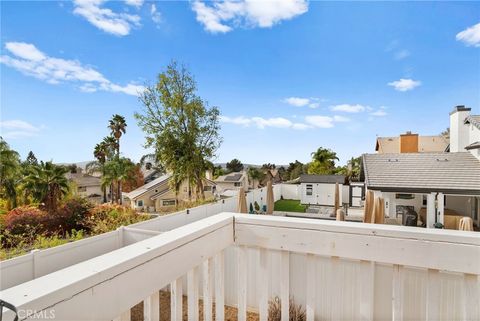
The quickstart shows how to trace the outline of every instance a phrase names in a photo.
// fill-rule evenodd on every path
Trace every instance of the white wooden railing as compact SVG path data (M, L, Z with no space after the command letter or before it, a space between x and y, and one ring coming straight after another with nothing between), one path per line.
M160 234L156 231L137 228L136 233L150 234L149 238L8 289L1 292L0 298L17 306L21 319L88 320L130 320L130 308L143 301L145 320L159 320L159 290L168 288L171 292L171 320L182 320L182 296L187 295L188 320L199 320L198 298L203 298L204 320L212 320L212 305L215 301L216 320L224 320L224 304L238 307L238 320L246 320L246 310L258 311L261 320L267 320L268 301L278 295L284 303L290 297L306 308L307 320L407 320L411 319L436 320L480 320L480 238L477 232L451 231L394 226L227 213L222 213ZM283 304L283 320L287 320L288 304ZM12 320L12 313L6 313L3 320Z
M166 215L138 223L110 232L52 248L41 250L35 250L25 255L8 260L0 262L0 291L12 287L64 268L112 251L152 236L152 233L142 232L142 230L151 230L157 232L165 232L196 221L224 212L231 212L236 210L237 204L236 196L227 199ZM296 185L280 184L274 186L274 196L277 201L283 194L287 198L295 194L297 188ZM266 188L250 190L247 196L247 205L256 201L262 206L266 203Z

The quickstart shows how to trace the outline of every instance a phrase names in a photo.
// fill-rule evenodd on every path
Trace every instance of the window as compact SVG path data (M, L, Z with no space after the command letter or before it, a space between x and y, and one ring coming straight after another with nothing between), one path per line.
M210 186L204 186L204 191L211 191L212 189L212 187Z
M309 196L313 195L313 185L311 184L307 184L306 187L306 195Z
M174 200L163 200L162 202L162 206L174 206L176 205L176 201Z
M143 207L144 205L143 200L137 200L136 202L138 207Z
M235 187L239 187L242 186L241 182L235 182L234 185Z
M395 196L396 199L404 199L408 200L416 198L414 194L403 194L397 193Z
M78 188L78 192L86 192L87 191L87 187L85 186L79 186Z

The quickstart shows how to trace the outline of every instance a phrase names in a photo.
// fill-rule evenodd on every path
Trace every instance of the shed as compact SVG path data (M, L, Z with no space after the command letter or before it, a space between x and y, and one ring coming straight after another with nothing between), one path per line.
M302 204L309 204L333 206L335 201L335 184L338 182L339 186L340 196L339 194L341 204L348 201L346 196L344 200L344 196L343 187L345 183L345 176L341 175L314 175L304 174L300 176L300 199Z

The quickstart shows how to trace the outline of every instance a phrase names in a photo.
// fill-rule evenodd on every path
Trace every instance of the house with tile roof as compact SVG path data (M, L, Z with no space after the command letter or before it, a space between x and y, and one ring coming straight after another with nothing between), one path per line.
M123 196L126 201L130 202L130 206L138 210L149 212L160 212L174 209L178 204L194 201L196 200L194 192L189 185L187 180L182 181L177 192L171 185L171 174L165 174L128 193L123 193ZM216 192L216 186L214 182L209 179L205 178L203 182L204 193L207 200L213 198Z
M389 153L417 153L440 152L445 152L449 144L448 138L442 135L430 136L421 136L410 131L408 131L404 134L402 134L397 137L377 137L375 151L380 154Z
M462 217L467 216L472 218L475 226L480 227L480 115L470 115L471 109L464 106L456 106L450 114L450 138L449 145L445 151L426 152L402 151L392 152L383 150L375 154L364 154L362 158L363 162L363 173L367 190L373 190L376 196L384 197L385 202L385 212L390 222L405 223L405 216L407 212L414 211L418 216L419 222L427 227L432 227L437 223L443 224L446 228L457 229L459 221Z
M214 182L216 184L218 193L221 195L226 193L226 194L230 195L232 191L234 192L238 190L243 187L247 191L249 187L249 182L248 175L246 171L241 171L239 172L235 172L229 173L225 175L220 176L215 179Z

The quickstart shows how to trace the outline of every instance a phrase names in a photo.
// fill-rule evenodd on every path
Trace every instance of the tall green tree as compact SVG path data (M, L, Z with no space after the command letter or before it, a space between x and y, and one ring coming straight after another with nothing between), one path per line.
M147 86L146 90L141 94L140 99L143 105L143 111L135 114L138 123L146 135L146 147L153 147L158 160L172 176L171 183L173 187L178 187L182 180L186 179L199 197L204 198L203 181L208 165L207 161L214 158L222 140L219 134L219 110L215 107L209 108L207 103L196 94L197 88L196 83L192 75L185 67L173 62L167 66L166 70L159 74L157 84L153 86Z
M58 203L68 192L69 187L68 180L65 175L69 171L66 167L53 164L51 161L47 162L43 162L31 168L28 175L24 178L25 182L25 187L31 194L36 201L41 202L47 211L55 211L58 207Z
M111 186L115 186L117 190L116 193L116 202L123 204L122 195L122 184L127 181L130 181L135 179L134 175L135 165L130 159L123 157L117 158L116 156L114 159L109 161L105 163L104 170L104 174L102 177L102 187Z
M103 177L105 174L105 164L108 158L111 158L112 150L110 146L104 141L103 141L95 145L94 149L93 154L96 159L95 161L89 162L86 166L86 171L90 174L100 172ZM102 185L103 198L103 202L106 203L107 201L107 186Z
M108 128L110 129L111 133L111 134L116 140L117 141L116 148L117 157L119 157L120 153L120 139L122 135L126 133L126 128L127 126L125 118L120 115L117 114L113 115L109 122Z
M249 178L252 182L253 186L253 188L257 188L259 183L264 179L265 175L265 173L261 170L255 167L249 167L247 173ZM257 185L255 183L256 181Z
M12 150L6 141L0 136L0 195L8 200L9 204L9 208L15 208L17 205L17 193L16 186L21 179L20 157L17 151Z
M244 166L241 161L235 158L236 159L233 159L229 162L226 163L226 167L228 172L239 172L243 170L244 168Z
M316 151L312 153L312 161L308 167L308 174L333 174L335 170L335 161L339 161L336 153L327 148L319 147Z

